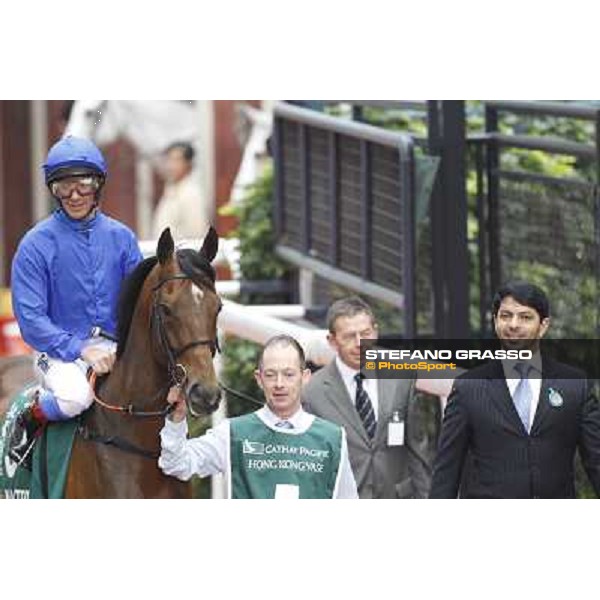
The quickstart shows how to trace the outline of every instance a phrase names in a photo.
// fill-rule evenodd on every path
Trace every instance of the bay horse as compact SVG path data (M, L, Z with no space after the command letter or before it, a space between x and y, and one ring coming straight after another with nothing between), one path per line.
M163 475L157 463L160 446L159 434L168 411L166 399L169 388L177 383L184 391L190 412L194 415L212 413L218 406L221 394L212 361L217 345L216 320L222 305L215 288L215 273L211 265L217 251L218 236L211 226L199 252L187 249L175 251L169 228L163 232L158 242L156 256L143 260L124 283L118 306L117 358L113 368L98 387L94 404L85 414L76 435L66 481L65 498L191 498L191 484Z

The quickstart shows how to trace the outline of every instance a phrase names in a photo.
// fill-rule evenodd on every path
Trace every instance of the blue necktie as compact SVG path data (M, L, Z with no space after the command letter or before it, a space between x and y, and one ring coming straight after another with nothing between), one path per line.
M376 427L376 421L375 414L371 400L363 386L363 374L359 372L355 376L356 386L356 392L355 403L356 409L363 423L365 429L370 440L374 438Z
M528 374L531 368L530 364L524 363L516 363L514 368L519 374L521 378L513 394L513 402L526 431L529 432L529 426L531 406L533 396L530 384L529 385Z
M292 423L288 421L283 420L276 423L275 426L282 429L293 429L294 427Z

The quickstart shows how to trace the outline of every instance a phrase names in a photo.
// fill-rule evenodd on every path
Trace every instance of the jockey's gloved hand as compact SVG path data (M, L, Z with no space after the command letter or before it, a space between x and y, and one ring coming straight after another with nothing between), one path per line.
M81 353L82 358L94 371L98 375L106 374L111 370L114 364L116 356L114 351L92 345L84 348Z

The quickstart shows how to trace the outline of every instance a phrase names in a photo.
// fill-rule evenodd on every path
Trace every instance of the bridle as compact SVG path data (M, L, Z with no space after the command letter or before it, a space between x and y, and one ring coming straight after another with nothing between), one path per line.
M176 361L186 352L195 347L203 345L209 346L213 358L219 349L218 338L195 340L178 349L174 349L170 343L164 321L163 313L166 306L160 302L158 293L164 284L173 280L191 280L192 278L183 274L178 274L161 279L152 289L153 299L151 318L151 327L156 334L167 357L168 380L165 386L161 387L152 399L152 403L166 394L171 387L177 387L182 388L187 380L187 372L184 365ZM94 391L94 399L96 403L108 410L125 414L136 417L159 417L163 418L174 409L173 405L167 404L164 409L157 411L145 411L136 409L133 402L126 406L105 403ZM186 396L187 407L193 417L198 415L191 406ZM95 385L96 375L92 374L90 384L93 390Z
M152 329L156 331L162 347L165 352L167 357L169 378L170 384L181 388L187 379L187 373L183 364L177 362L177 359L181 357L184 353L193 348L198 346L205 345L209 346L213 358L218 350L220 351L217 338L211 339L202 339L193 341L180 348L175 350L170 343L168 337L163 318L163 313L165 309L165 305L160 302L158 293L163 285L168 282L174 280L191 280L191 277L183 274L179 274L167 277L159 281L152 289L154 295L151 320L152 322ZM192 411L192 416L196 416Z

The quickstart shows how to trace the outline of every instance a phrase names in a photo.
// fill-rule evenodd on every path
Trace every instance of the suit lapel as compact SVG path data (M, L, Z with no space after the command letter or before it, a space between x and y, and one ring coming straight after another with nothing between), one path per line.
M342 422L346 422L366 441L368 441L368 436L351 399L348 394L346 387L334 361L324 368L327 369L327 376L324 381L324 385L328 399L331 405L343 418Z
M532 422L531 432L537 432L550 409L548 402L550 388L556 389L556 383L554 379L547 379L543 378L541 384L540 394L533 423Z
M549 403L550 391L552 389L560 391L561 386L559 381L556 377L556 369L552 361L544 356L542 366L542 379L539 399L531 430L532 433L538 431L543 421L551 410Z

